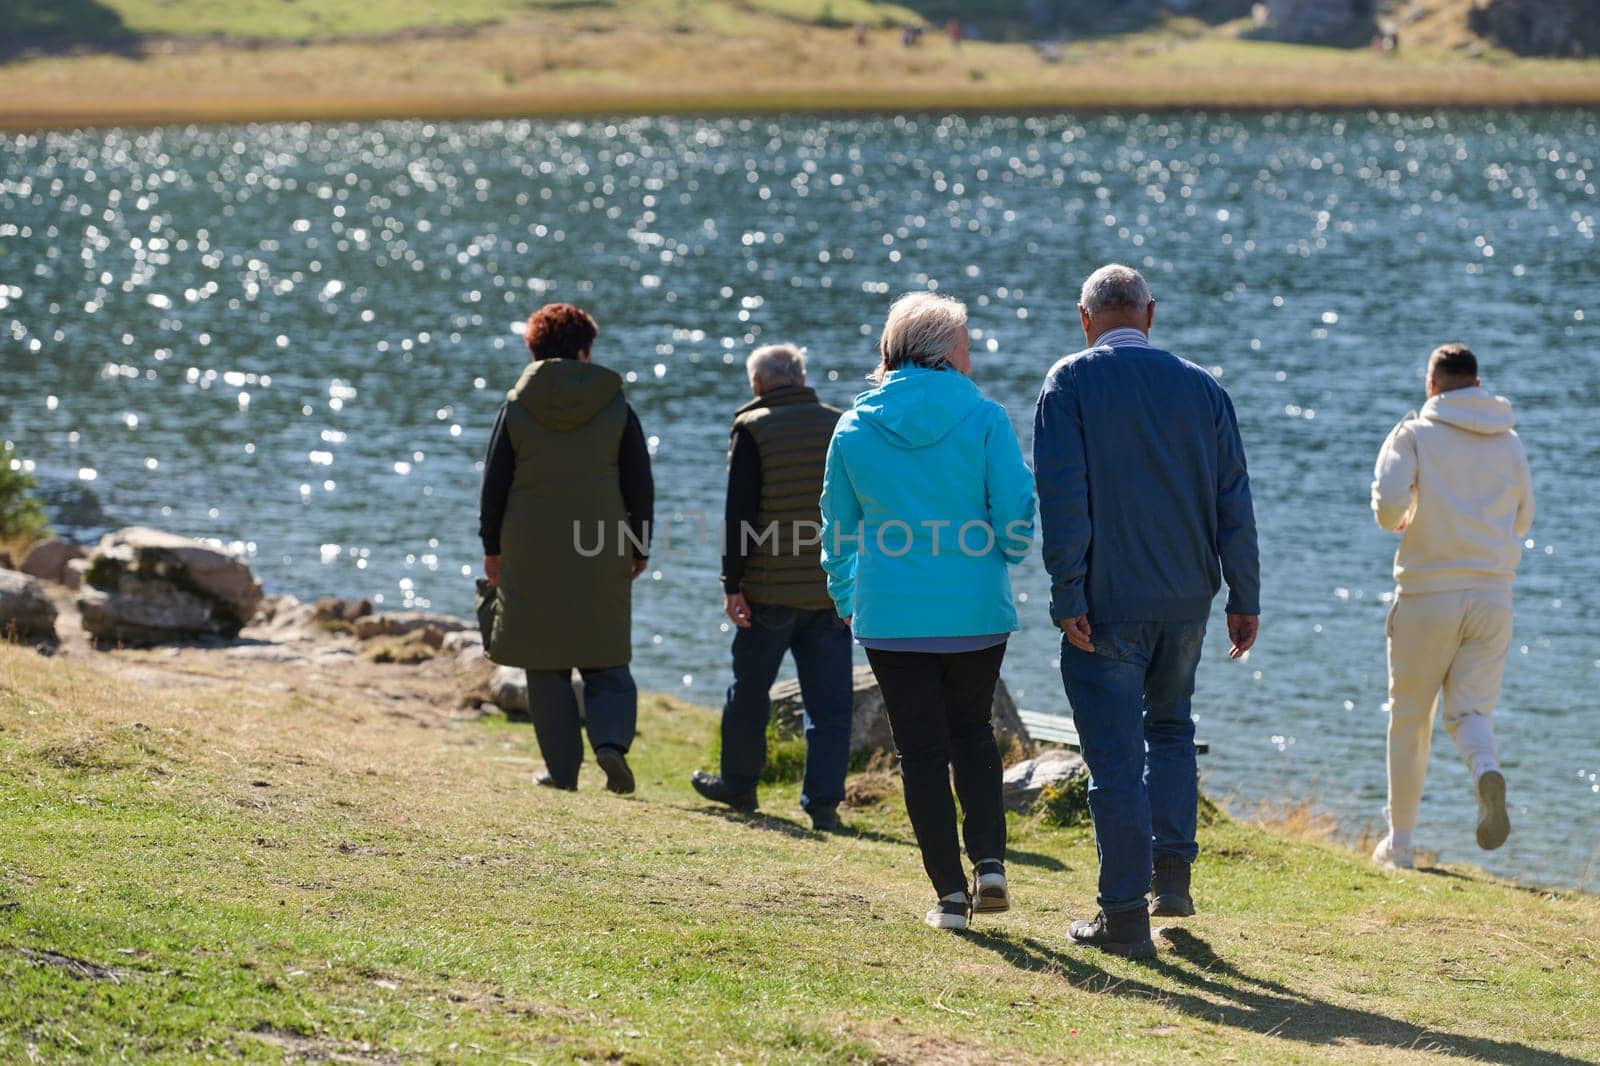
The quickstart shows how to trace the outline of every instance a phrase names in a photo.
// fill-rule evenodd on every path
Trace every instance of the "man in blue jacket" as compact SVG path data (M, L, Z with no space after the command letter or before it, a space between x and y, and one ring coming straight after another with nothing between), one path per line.
M1034 448L1044 559L1052 580L1051 616L1063 632L1061 671L1091 779L1089 802L1101 861L1097 918L1071 923L1072 940L1131 957L1151 957L1150 916L1192 916L1189 869L1196 857L1197 780L1191 700L1211 604L1225 578L1230 591L1226 611L1233 658L1243 658L1256 640L1259 618L1259 568L1256 532L1245 455L1230 398L1207 371L1149 343L1155 304L1140 273L1113 264L1094 272L1081 289L1080 314L1089 349L1060 360L1048 374L1036 408Z

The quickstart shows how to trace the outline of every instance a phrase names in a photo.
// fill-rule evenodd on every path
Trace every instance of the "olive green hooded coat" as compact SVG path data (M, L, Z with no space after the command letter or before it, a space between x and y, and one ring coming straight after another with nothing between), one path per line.
M620 375L601 366L570 359L548 359L532 362L507 397L506 425L516 456L515 473L501 529L502 551L495 623L491 643L493 661L503 665L538 670L616 667L631 661L632 546L627 536L627 515L619 483L618 454L628 417Z

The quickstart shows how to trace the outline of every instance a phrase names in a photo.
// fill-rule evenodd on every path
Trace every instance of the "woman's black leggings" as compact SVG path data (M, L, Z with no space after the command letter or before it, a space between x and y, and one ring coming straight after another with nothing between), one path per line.
M867 649L867 656L883 695L900 762L907 808L928 875L940 897L962 891L967 887L950 784L952 774L963 813L962 832L971 861L1005 858L1006 826L1002 797L1002 767L991 724L993 695L1006 649L1005 643L984 650L958 653L901 652Z

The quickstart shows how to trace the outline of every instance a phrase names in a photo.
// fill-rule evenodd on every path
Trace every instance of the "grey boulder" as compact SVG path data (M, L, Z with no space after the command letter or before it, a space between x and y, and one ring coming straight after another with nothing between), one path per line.
M81 547L59 538L51 538L32 545L24 555L18 568L21 572L45 581L62 582L68 565L73 560L85 558L88 553Z
M208 638L232 639L253 619L263 600L262 589L245 563L217 546L155 530L134 527L107 535L91 558L78 599L86 631L99 642L143 646Z
M36 579L26 574L9 570L0 570L0 639L37 639L52 640L56 638L55 623L57 611Z
M869 759L878 755L892 756L895 749L892 732L884 708L883 697L870 667L856 667L853 672L853 705L850 748L852 759ZM995 736L1003 757L1017 750L1026 755L1033 747L1004 681L997 682L991 713ZM785 680L773 686L770 693L776 727L780 733L793 736L803 735L804 703L797 680Z
M1009 767L1003 775L1002 794L1007 809L1025 813L1033 808L1046 788L1061 784L1087 770L1081 755L1062 749L1048 749L1036 756Z

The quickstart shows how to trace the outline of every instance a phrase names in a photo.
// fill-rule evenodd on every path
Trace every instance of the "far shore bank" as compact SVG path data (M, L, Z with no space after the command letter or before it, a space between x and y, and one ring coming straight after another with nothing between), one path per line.
M1207 111L1600 108L1600 60L1526 59L1498 53L1471 58L1457 50L1418 48L1396 58L1358 49L1279 44L1214 34L1090 39L1066 45L972 42L957 50L938 40L908 49L881 39L858 46L847 30L773 22L755 24L735 34L662 32L647 26L570 27L563 35L520 29L375 40L334 40L265 48L229 41L202 42L183 49L34 56L0 64L0 131L205 124L683 115L698 116Z

